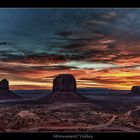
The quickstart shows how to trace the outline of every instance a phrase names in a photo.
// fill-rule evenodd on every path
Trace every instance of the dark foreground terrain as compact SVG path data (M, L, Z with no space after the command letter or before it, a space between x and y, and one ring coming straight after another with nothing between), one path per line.
M91 132L98 131L111 131L134 132L140 132L140 96L132 96L125 94L115 94L111 96L102 94L93 93L91 98L91 95L85 96L90 99L90 102L77 102L79 103L58 102L58 101L50 103L42 104L18 104L14 101L9 102L2 100L2 103L0 105L0 131L9 132L16 132L14 131L20 132L43 131L93 131Z

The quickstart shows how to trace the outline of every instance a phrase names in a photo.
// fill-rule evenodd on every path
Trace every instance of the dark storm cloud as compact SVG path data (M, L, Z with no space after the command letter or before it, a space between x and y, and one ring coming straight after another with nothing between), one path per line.
M21 50L19 54L18 53L13 51L14 52L0 51L1 53L1 58L0 56L1 61L10 62L21 63L32 64L30 63L35 64L43 64L47 63L45 64L54 63L65 62L67 61L67 57L66 59L65 55L54 54L40 53L36 53L28 51L26 52L25 50Z
M87 21L92 19L94 16L97 17L101 17L103 12L103 10L99 10L97 9L93 11L92 10L82 9L72 9L74 10L68 9L69 10L61 9L1 9L0 14L0 22L1 36L1 40L5 40L10 41L12 40L15 45L16 46L12 46L17 49L17 53L20 53L20 48L24 48L30 51L34 50L35 52L46 51L50 53L60 53L56 51L59 49L61 50L61 46L62 46L69 43L69 39L71 41L76 40L85 40L92 39L89 37L96 33L89 33L88 33L91 30L82 27ZM79 32L78 34L72 33L74 32ZM59 32L58 35L54 33ZM87 33L86 38L84 34ZM59 39L58 36L62 36ZM71 36L71 38L68 38L68 36ZM55 38L51 40L50 38Z
M36 57L46 57L44 56L38 56L39 53L46 53L52 55L56 54L61 56L56 58L59 59L63 55L68 59L80 59L92 61L97 59L100 61L101 58L106 57L115 53L120 53L120 49L116 50L115 48L119 48L119 43L129 38L130 41L134 39L138 41L140 32L138 26L140 22L138 18L139 16L139 9L134 10L128 9L125 10L121 9L66 9L23 9L2 9L0 13L0 28L2 29L0 34L2 34L1 40L5 40L8 41L12 41L14 45L9 46L10 50L15 48L15 52L11 52L7 51L1 55L10 59L18 59L22 61L23 57L28 58L30 63L29 53L27 52L31 52L31 55L36 55L35 60L37 61ZM114 40L118 43L104 43L104 44L99 41L103 39L110 40ZM5 45L8 44L4 41L0 45ZM1 47L1 51L3 50Z
M111 9L105 10L107 9L102 9L99 13L97 12L97 18L93 18L90 13L90 16L89 14L87 20L84 20L84 27L82 33L78 34L78 32L61 32L57 34L64 39L68 40L69 38L77 36L76 37L80 39L78 40L72 40L66 45L64 45L62 52L70 53L76 56L80 59L92 61L107 62L116 62L116 60L132 58L136 57L140 55L139 52L135 52L135 51L131 49L136 45L134 44L139 44L140 34L139 25L140 21L138 17L139 17L139 9L125 9L127 10L119 9ZM97 34L101 34L100 38L94 37L96 36L92 36L91 37L92 33ZM100 39L107 39L102 43L101 43ZM86 38L82 39L83 35L87 37L87 40ZM126 52L127 48L129 48L127 54ZM115 42L110 42L108 41L112 40ZM124 45L124 49L122 49L122 45ZM93 10L95 15L96 11ZM105 46L106 44L106 50L105 48L104 44Z
M6 42L0 42L0 46L3 45L8 45L10 43Z
M51 65L49 66L47 62L46 65L32 65L32 64L30 65L26 64L26 62L22 64L23 63L12 63L14 62L10 63L12 62L8 63L0 62L1 67L0 68L0 72L2 73L6 73L19 74L23 72L37 71L42 70L64 70L77 69L77 67L68 66L64 66L60 64L61 65Z

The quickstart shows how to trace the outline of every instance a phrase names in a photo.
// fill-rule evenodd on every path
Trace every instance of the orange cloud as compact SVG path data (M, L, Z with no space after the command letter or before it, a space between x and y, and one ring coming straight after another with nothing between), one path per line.
M10 89L13 90L44 90L51 89L46 87L47 86L42 86L28 85L11 85Z
M78 88L93 87L100 87L116 89L131 89L132 86L136 85L140 85L140 80L139 82L140 76L140 58L139 53L140 49L138 47L139 43L138 44L129 42L130 43L122 42L118 43L113 46L109 46L116 43L116 39L107 37L99 40L94 43L94 41L89 41L91 42L83 45L81 44L75 47L74 45L71 46L71 50L85 52L85 54L83 53L83 57L79 55L74 55L66 57L66 56L57 55L39 56L41 57L35 56L28 56L23 59L12 60L12 61L6 63L4 62L0 62L1 67L0 72L2 78L7 78L10 80L10 84L12 89L51 89L53 79L56 75L66 73L73 74L77 80L77 84ZM116 67L100 69L76 68L68 67L64 69L60 65L73 60L77 61L84 60L88 62L96 64L98 62L104 64L115 64Z
M11 81L11 88L14 89L14 88L17 89L21 88L22 89L23 87L27 89L37 88L38 89L51 89L52 87L52 83L53 79L56 75L65 73L69 73L74 75L77 81L77 84L78 88L95 87L100 87L116 89L131 89L131 86L136 85L140 85L140 80L139 82L140 77L139 72L140 74L140 69L122 68L113 68L115 69L97 70L91 69L87 70L83 69L75 70L42 70L20 73L26 77L30 78L29 82L28 79L23 81ZM25 86L28 85L27 87Z

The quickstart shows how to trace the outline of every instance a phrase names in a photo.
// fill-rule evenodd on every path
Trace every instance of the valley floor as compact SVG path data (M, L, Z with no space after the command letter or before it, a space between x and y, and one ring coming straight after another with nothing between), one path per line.
M49 131L93 131L91 132L97 131L101 132L102 131L111 131L134 132L139 132L140 130L140 105L138 104L121 104L101 102L85 103L67 103L53 102L55 103L47 104L18 104L8 105L1 104L0 107L0 131L3 132L16 132Z

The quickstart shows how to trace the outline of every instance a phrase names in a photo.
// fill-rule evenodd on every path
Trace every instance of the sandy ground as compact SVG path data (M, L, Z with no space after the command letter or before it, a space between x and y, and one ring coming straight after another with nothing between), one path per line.
M56 101L51 103L41 104L22 104L22 102L31 100L31 98L27 98L7 100L0 100L0 131L5 132L25 132L48 131L90 131L94 132L108 131L119 132L117 131L126 132L140 132L140 96L118 96L109 96L97 95L93 95L92 98L89 95L88 98L93 101L89 103L64 103ZM36 100L38 98L32 98L32 100ZM18 104L15 103L18 102Z
M91 132L98 131L112 131L135 132L139 132L140 128L140 119L139 121L140 106L126 107L125 105L125 109L121 109L121 106L115 106L106 104L102 105L87 103L61 103L57 102L52 104L36 105L26 105L22 104L16 105L9 106L11 105L0 105L0 129L1 131L10 132L23 132L50 131L93 131Z

